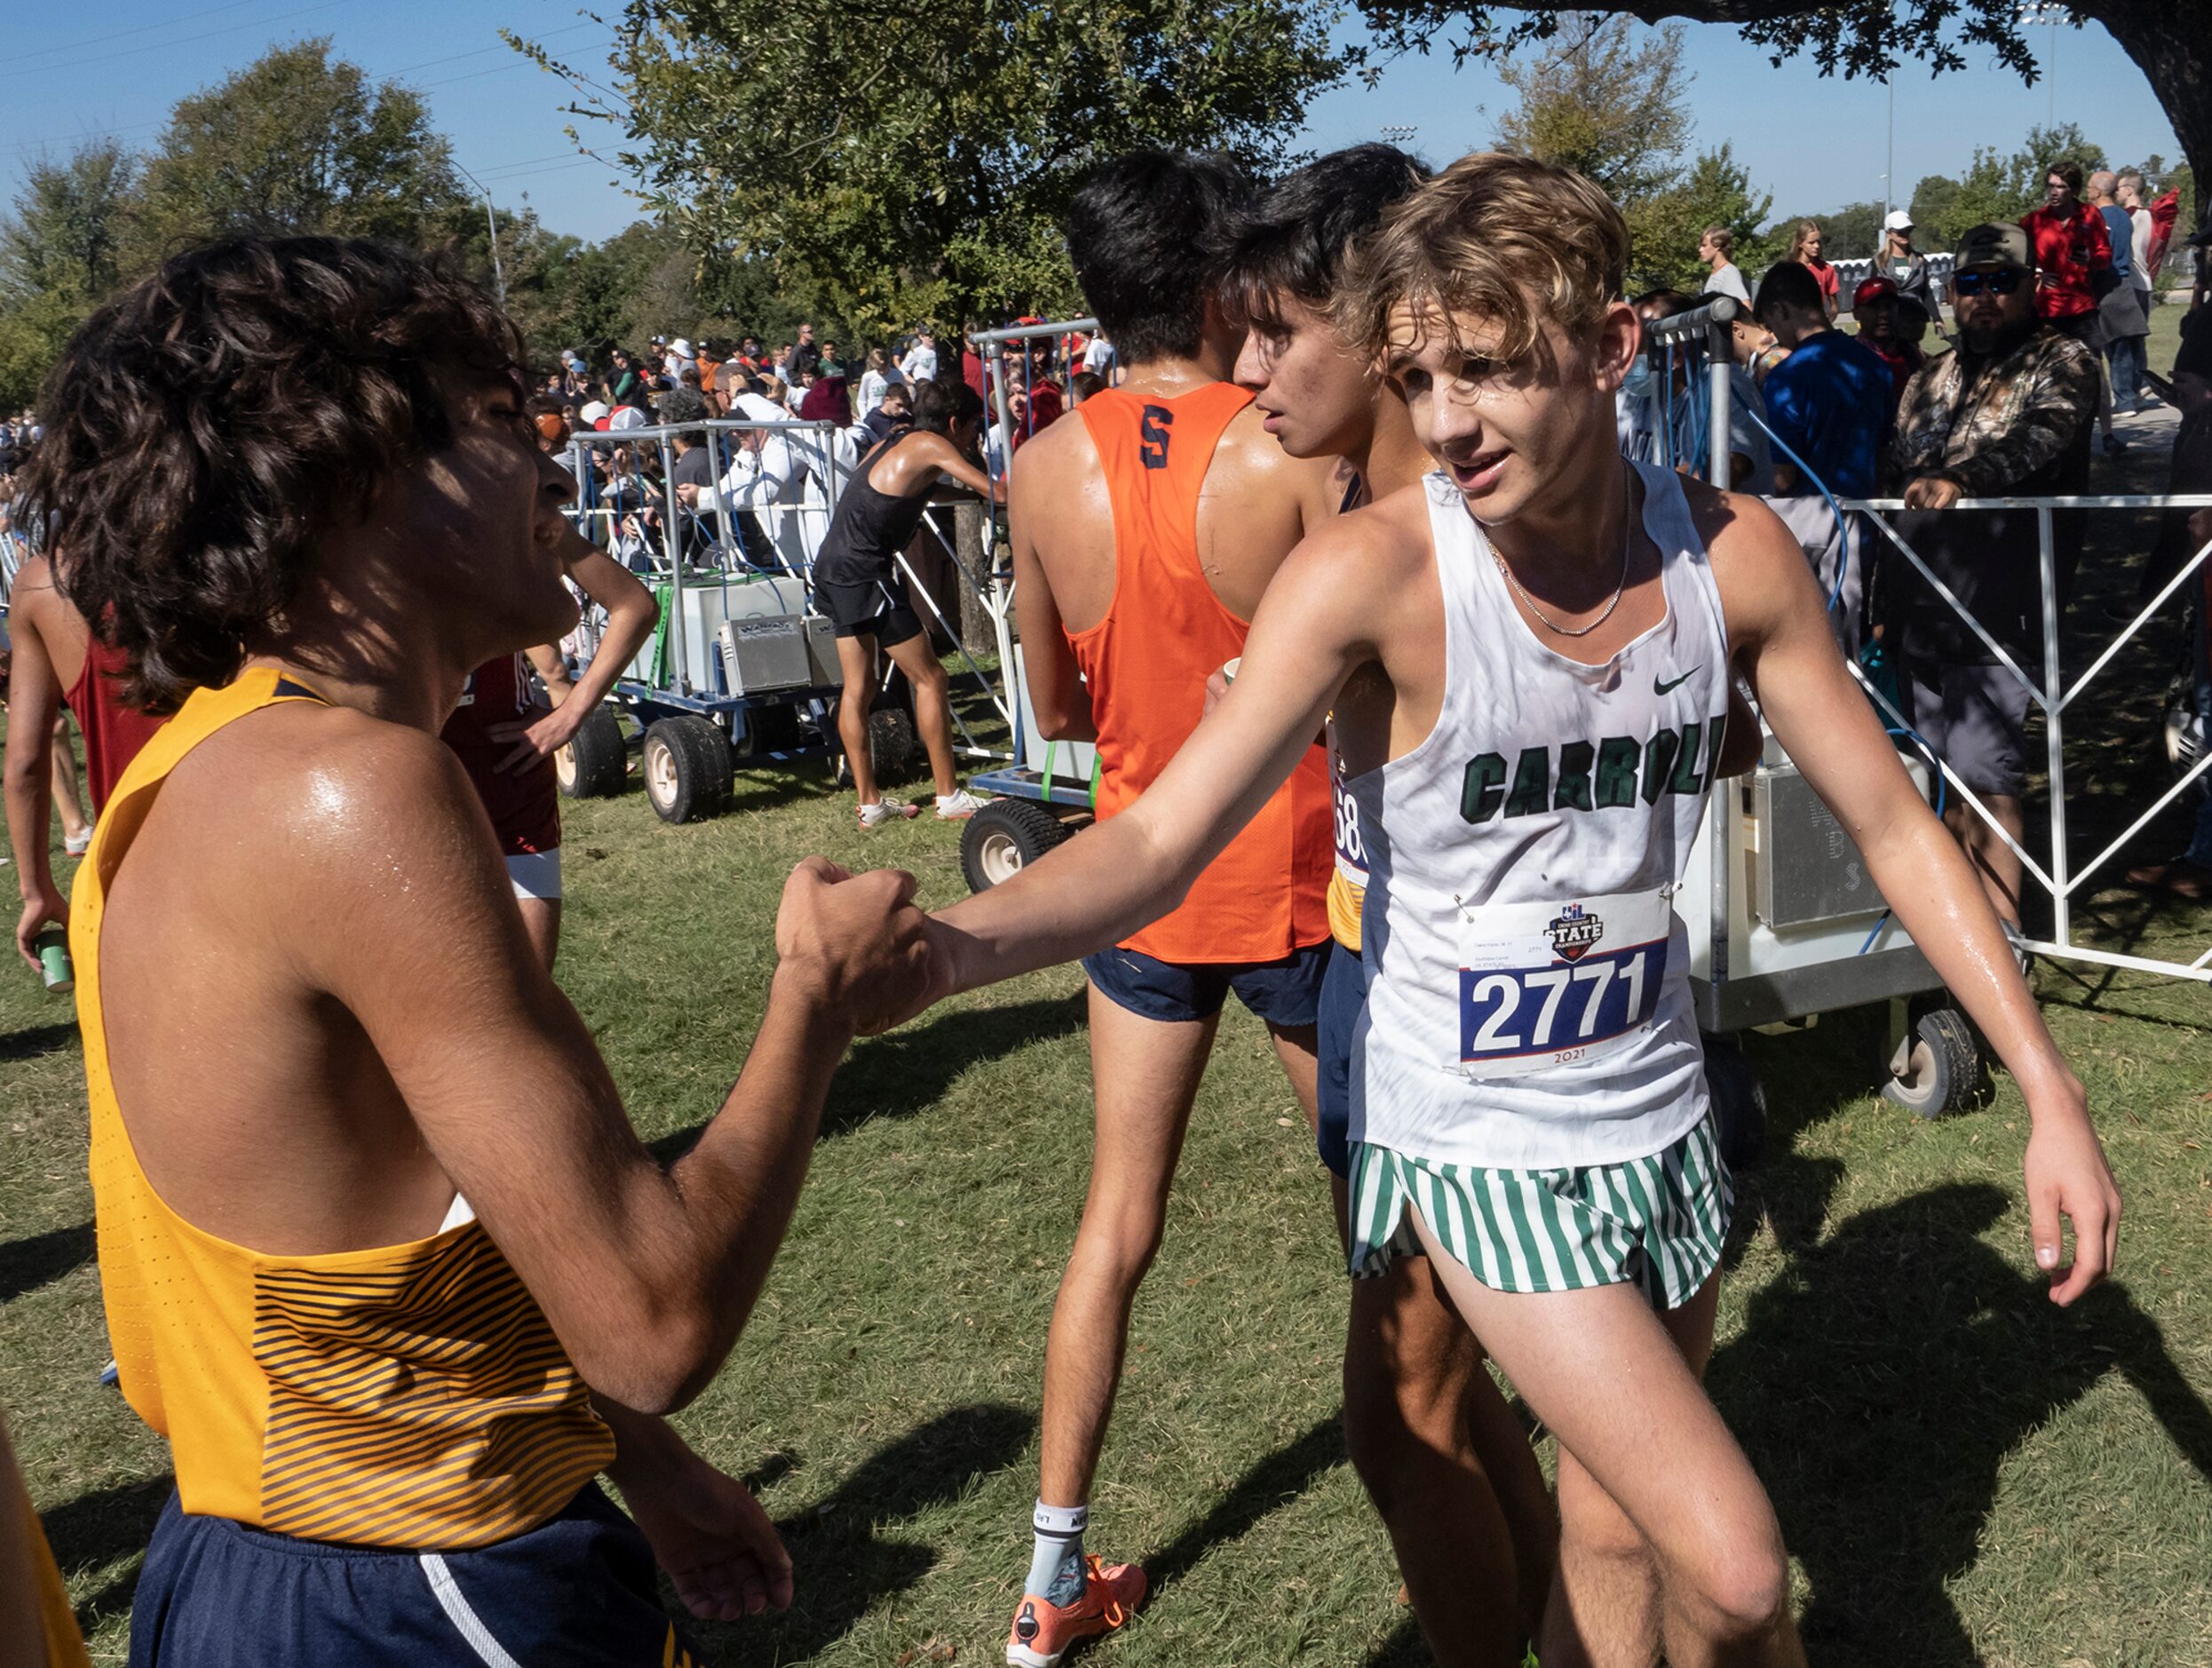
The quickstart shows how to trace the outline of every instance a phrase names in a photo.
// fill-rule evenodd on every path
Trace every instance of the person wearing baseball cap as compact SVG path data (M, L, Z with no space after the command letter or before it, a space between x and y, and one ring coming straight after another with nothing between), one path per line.
M1859 341L1883 360L1891 377L1890 411L1893 422L1906 386L1925 361L1925 356L1915 342L1905 338L1899 327L1899 315L1908 310L1895 282L1888 277L1875 274L1861 281L1853 292L1851 310Z
M2090 438L2103 377L2096 354L2076 336L2037 314L2036 258L2027 233L2017 225L1982 224L1967 231L1957 246L1952 282L1957 350L1926 364L1906 387L1891 449L1891 474L1907 505L1894 529L2018 665L2042 664L2042 603L2037 513L2032 511L1953 511L1960 499L2081 494L2089 484ZM2026 690L1951 606L1885 541L1875 615L1899 671L1899 705L1906 719L2017 843L2025 825ZM1991 825L1955 799L1946 816L1980 876L1999 917L2018 939L2021 861ZM2080 513L2057 512L2053 524L2060 607L2081 553Z
M1884 221L1882 250L1874 266L1876 275L1886 277L1896 287L1899 300L1897 327L1899 338L1916 346L1929 326L1940 327L1940 314L1928 259L1913 248L1914 221L1908 210L1901 208L1891 210Z
M597 431L605 431L609 427L610 407L603 401L595 400L587 402L580 408L578 415L582 423Z

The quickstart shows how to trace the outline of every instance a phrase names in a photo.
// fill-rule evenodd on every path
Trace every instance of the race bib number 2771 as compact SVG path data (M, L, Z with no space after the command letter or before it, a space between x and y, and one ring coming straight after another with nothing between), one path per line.
M1489 906L1472 910L1463 925L1460 981L1461 1069L1476 1077L1511 1076L1594 1060L1614 1050L1648 1027L1656 1011L1667 970L1672 910L1666 895L1653 892L1549 903Z

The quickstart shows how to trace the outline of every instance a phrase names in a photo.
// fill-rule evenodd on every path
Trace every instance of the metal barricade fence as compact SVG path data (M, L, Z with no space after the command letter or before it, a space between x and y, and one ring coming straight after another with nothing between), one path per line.
M2186 964L2104 949L2073 941L2071 902L2083 885L2212 767L2211 748L2085 865L2071 863L2064 754L2065 711L2212 556L2212 543L2200 549L2069 686L2061 670L2059 588L2051 515L2057 511L2186 511L2212 506L2212 495L2123 495L1965 499L1945 512L2001 510L2034 511L2038 524L2042 645L2040 680L2023 668L1898 532L1888 518L1907 507L1899 498L1838 499L1753 408L1747 416L1780 454L1802 472L1835 520L1834 576L1825 570L1803 524L1786 516L1827 592L1828 608L1858 602L1850 581L1863 542L1877 538L1915 568L2044 715L2049 852L2049 866L2036 862L1944 761L1922 743L1921 749L1942 776L1946 790L1997 834L2052 902L2051 938L2026 941L2029 949L2051 957L2212 982L2212 949ZM1733 402L1732 323L1745 309L1727 298L1646 325L1654 360L1655 439L1667 465L1685 464L1708 481L1727 481ZM1881 693L1856 657L1856 630L1838 628L1851 671L1868 694L1892 735L1919 740L1895 703ZM1677 388L1678 363L1689 371Z
M725 576L773 571L805 582L827 528L848 457L840 456L838 425L824 422L709 419L694 424L574 432L570 438L569 466L579 484L577 520L588 536L645 576L666 582L670 592L666 626L674 690L690 695L691 671L705 647L688 642L689 611L685 601L686 584L698 590L701 567ZM802 448L777 461L785 473L757 507L771 512L771 526L760 527L775 561L756 562L746 552L739 518L755 514L755 504L729 501L764 476L757 464L749 474L733 460L731 442L757 455L766 439L799 436ZM709 449L710 479L716 485L710 519L683 504L673 488L679 436ZM641 471L601 468L599 457L649 447L661 463L658 488ZM642 536L648 519L658 520L659 552ZM702 544L711 558L702 564L685 560ZM633 516L639 537L632 542L622 528ZM587 647L596 649L596 631L586 623ZM786 499L783 493L796 486L798 496Z
M685 672L697 656L686 640L686 552L702 547L711 554L711 568L723 575L773 572L798 580L805 588L805 612L816 616L811 576L843 489L860 455L849 430L833 422L711 417L696 423L572 433L569 457L581 491L575 517L594 542L612 550L622 519L654 508L660 522L660 552L647 572L669 584L670 655L679 694L689 695ZM660 489L648 489L639 476L636 506L597 504L607 490L595 468L595 455L634 444L651 445L661 459ZM1011 731L1015 721L1001 673L997 681L968 653L955 621L947 620L935 593L900 551L892 559L915 600L937 621ZM672 489L679 438L708 449L713 491L704 511L685 504ZM1000 596L970 575L934 512L921 523L948 557L951 567L992 616L1003 643L1011 590ZM961 733L956 751L973 758L1006 759L1005 750L985 747L955 706L952 717ZM768 445L781 442L786 451L770 465L757 461ZM785 497L795 473L805 475L796 498ZM586 647L596 647L595 622L585 622ZM892 672L887 658L881 671L887 685Z
M1908 507L1901 498L1845 500L1843 508L1862 513L1972 632L2044 717L2049 865L2039 864L1946 764L1938 761L1948 789L2002 840L2051 902L2053 937L2027 941L2027 948L2047 957L2212 982L2212 949L2186 964L2078 945L2072 937L2072 902L2082 885L2121 852L2131 839L2202 776L2212 760L2209 750L2085 865L2073 866L2068 839L2065 748L2066 711L2146 624L2212 559L2212 541L2199 548L2069 686L2061 665L2059 578L2054 537L2055 511L2192 511L2212 506L2212 494L2030 496L1960 499L1942 514L1986 511L2034 511L2037 520L2042 658L2040 680L2026 671L1887 519ZM1855 663L1851 669L1890 723L1903 726L1906 719Z

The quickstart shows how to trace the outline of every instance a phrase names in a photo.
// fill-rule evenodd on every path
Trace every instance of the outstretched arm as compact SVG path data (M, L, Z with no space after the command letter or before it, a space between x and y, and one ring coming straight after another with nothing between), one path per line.
M762 1288L805 1174L828 1081L855 1028L875 1026L922 976L921 916L907 905L912 878L883 871L851 879L818 858L799 866L786 886L777 924L778 962L764 1016L733 1091L690 1154L665 1171L639 1143L589 1031L528 946L481 808L456 759L432 738L401 732L330 744L317 782L323 821L289 838L273 862L266 929L296 963L307 992L343 1006L361 1027L431 1151L521 1277L587 1382L628 1408L659 1412L695 1394L726 1355ZM406 875L406 886L362 886L362 873Z
M41 605L55 597L52 570L44 556L32 558L18 574L13 591L12 652L8 684L4 782L5 813L23 908L17 925L16 941L22 958L37 966L31 942L46 924L68 925L67 906L52 871L50 845L53 734L63 690L36 624Z
M1301 544L1271 584L1249 631L1236 682L1134 806L1080 835L1011 879L955 905L936 918L940 981L952 989L972 988L1071 960L1117 941L1177 905L1199 875L1290 774L1312 743L1347 674L1374 655L1370 614L1360 602L1373 594L1352 555L1372 533L1340 523Z
M1778 739L1851 836L1897 918L1999 1053L2022 1090L2032 1122L2025 1173L2036 1261L2053 1281L2053 1300L2069 1305L2111 1270L2121 1203L2087 1110L2084 1092L2047 1031L1985 892L1955 840L1931 813L1835 647L1813 581L1793 536L1757 500L1698 490L1692 500L1712 555L1735 654ZM2074 1223L2074 1261L2064 1267L2060 1218Z
M648 639L659 619L659 603L651 592L618 562L578 537L575 543L580 549L570 563L569 576L591 601L607 609L608 622L592 659L572 685L546 677L548 690L554 696L552 711L534 719L514 721L492 727L488 734L494 743L514 743L516 750L499 763L500 770L516 770L556 753L572 740Z

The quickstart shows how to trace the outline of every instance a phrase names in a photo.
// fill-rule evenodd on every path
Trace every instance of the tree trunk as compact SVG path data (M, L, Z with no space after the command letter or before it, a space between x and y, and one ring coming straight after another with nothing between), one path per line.
M2212 169L2212 0L2125 0L2125 4L2109 4L2085 13L2105 26L2146 77L2170 123L2198 182L2198 213L2203 211L2208 169ZM2176 228L2176 242L2195 228L2186 224Z
M955 507L955 545L960 565L974 584L959 586L958 617L963 647L976 656L996 653L997 645L995 624L975 588L988 592L990 578L982 540L983 519L988 509L980 504L963 503Z

